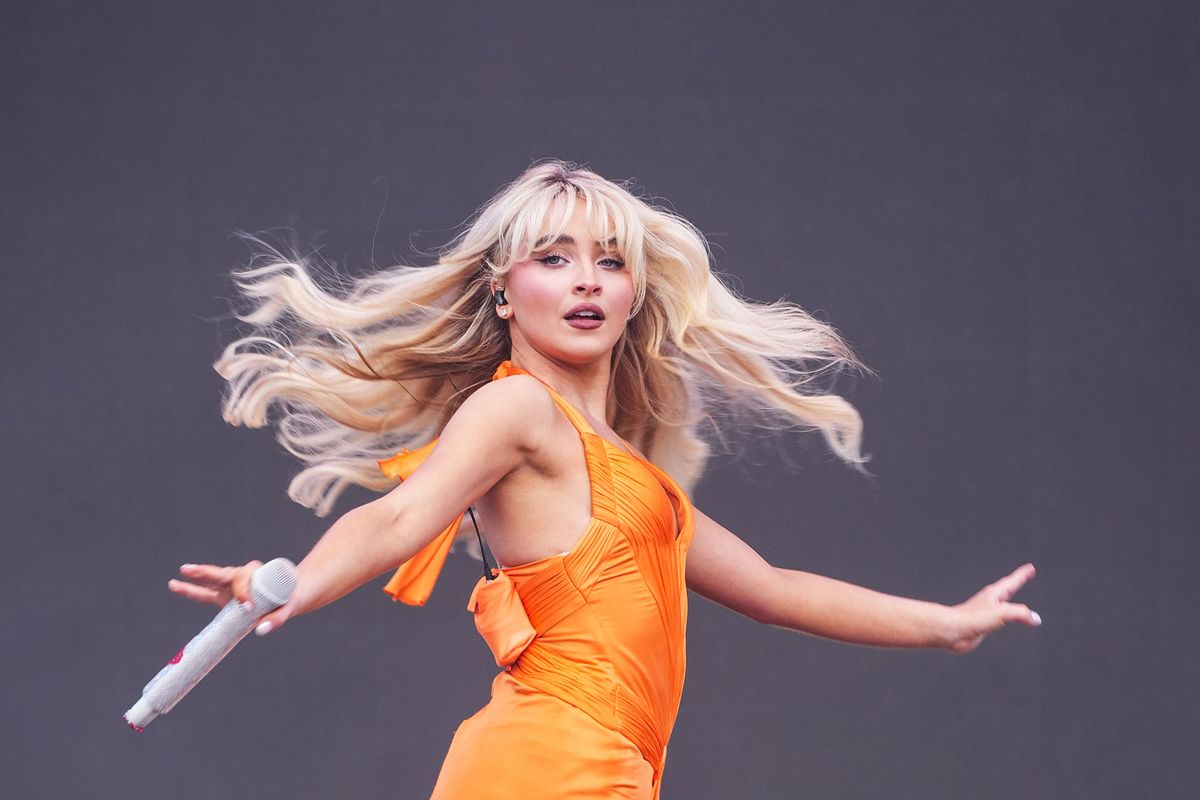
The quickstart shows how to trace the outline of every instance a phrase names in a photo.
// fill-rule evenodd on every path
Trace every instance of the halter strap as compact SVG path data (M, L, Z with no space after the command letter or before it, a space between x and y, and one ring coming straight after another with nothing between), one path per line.
M546 382L524 369L513 365L509 359L499 365L493 378L494 380L514 374L520 374L532 377L539 381L547 390L558 407L562 410L579 433L595 435L595 431L579 411L577 410L560 395Z
M540 378L506 360L497 369L496 378L505 377L512 374L523 374L534 378L540 382L577 432L582 442L589 481L591 516L614 525L619 524L616 495L607 452L605 446L607 440L595 432L584 416L551 386Z
M464 509L449 526L409 559L401 564L383 589L396 601L418 606L424 605L432 591L466 515L470 509ZM387 476L402 481L408 478L431 454L439 439L436 438L416 450L403 449L394 456L377 462L382 472ZM542 382L554 401L584 438L598 437L584 417L547 384ZM506 360L497 367L492 377L493 381L515 374L534 375ZM487 576L486 556L480 539L481 553L485 559L485 577ZM594 513L599 498L593 497ZM607 478L607 461L603 464Z

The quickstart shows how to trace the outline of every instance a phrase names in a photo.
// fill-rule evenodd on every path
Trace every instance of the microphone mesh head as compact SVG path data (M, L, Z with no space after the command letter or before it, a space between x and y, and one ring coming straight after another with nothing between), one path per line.
M251 598L258 614L278 607L286 603L294 590L298 578L295 565L289 560L281 557L268 562L254 572L251 578Z

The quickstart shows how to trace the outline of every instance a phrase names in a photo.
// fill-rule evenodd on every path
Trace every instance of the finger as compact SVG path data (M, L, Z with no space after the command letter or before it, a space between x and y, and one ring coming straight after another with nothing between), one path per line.
M261 637L280 628L290 618L294 605L290 601L263 617L258 624L255 629L256 634Z
M253 574L264 562L253 560L235 571L230 588L234 596L241 602L248 605L252 605L250 597L250 582Z
M995 582L993 586L997 591L1000 600L1005 601L1009 599L1037 573L1032 563L1028 563L1018 568L1008 575Z
M1006 603L1003 607L1003 618L1005 622L1019 622L1027 625L1031 627L1037 627L1041 625L1041 620L1040 615L1033 611L1023 604Z
M221 604L221 593L211 588L199 586L171 578L168 582L168 588L179 595L198 602Z
M230 566L220 566L205 564L185 564L180 567L180 572L190 580L214 586L228 586L239 568Z

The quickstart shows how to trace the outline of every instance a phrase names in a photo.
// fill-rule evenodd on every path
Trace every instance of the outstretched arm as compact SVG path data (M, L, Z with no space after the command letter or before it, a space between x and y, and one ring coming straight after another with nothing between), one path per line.
M412 475L386 495L346 512L332 525L297 567L299 579L289 602L262 618L268 629L279 627L290 618L319 609L410 558L504 476L521 465L540 444L539 435L553 410L552 402L541 387L516 378L487 384L471 395L448 422L431 454ZM168 583L172 591L196 601L222 605L232 597L247 601L251 576L262 562L252 561L240 567L201 564L185 565L180 571L190 582L175 579Z
M1037 626L1041 619L1024 605L1009 600L1036 572L1029 563L984 588L962 604L951 606L889 595L816 574L772 566L737 536L697 509L695 535L687 559L687 582L690 590L759 622L850 643L895 647L943 647L959 653L973 650L986 636L1011 621Z

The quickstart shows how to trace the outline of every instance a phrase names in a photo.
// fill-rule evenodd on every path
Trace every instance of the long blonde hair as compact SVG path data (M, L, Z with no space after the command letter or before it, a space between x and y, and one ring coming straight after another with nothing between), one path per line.
M861 470L861 417L843 397L813 391L820 379L849 367L869 372L834 329L787 300L763 304L740 298L713 272L706 238L687 220L574 163L544 159L498 191L429 266L393 266L331 288L320 285L308 260L250 236L263 250L232 278L253 307L236 316L254 329L227 346L213 367L228 381L222 411L229 424L260 427L274 421L280 443L306 465L288 486L289 497L324 517L349 483L384 492L396 483L381 473L376 461L434 438L470 392L487 381L512 348L506 321L496 316L488 282L529 257L537 241L560 234L581 200L598 239L614 237L637 287L633 315L613 352L608 417L613 428L691 492L727 422L752 420L773 430L788 426L820 431L837 456Z

